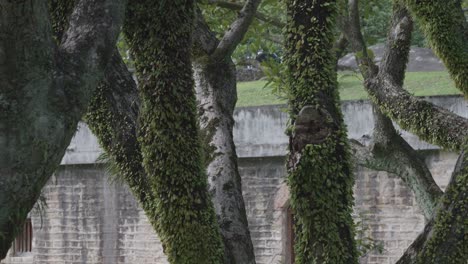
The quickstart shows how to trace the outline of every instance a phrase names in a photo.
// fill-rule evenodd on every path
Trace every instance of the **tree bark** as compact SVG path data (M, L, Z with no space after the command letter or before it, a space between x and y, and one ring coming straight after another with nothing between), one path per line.
M194 61L193 65L200 126L203 141L206 165L212 198L224 243L224 263L255 264L255 258L253 246L250 235L242 192L242 186L237 164L237 156L233 139L233 113L237 99L236 84L236 71L235 66L230 57L232 52L242 39L251 23L253 15L260 1L248 1L242 19L235 21L231 27L231 31L223 37L224 43L230 43L233 48L224 48L220 51L221 43L207 25L199 11L197 15L194 48ZM252 18L245 19L245 12Z
M20 232L24 221L40 194L41 190L58 165L75 131L79 120L84 112L98 81L102 76L118 34L123 16L125 1L104 1L82 0L74 11L62 42L57 46L52 37L52 30L46 1L23 1L12 3L1 1L0 8L2 22L0 26L0 64L0 175L2 179L0 183L0 260L5 257L16 234Z
M415 241L405 253L398 263L448 263L452 264L465 262L468 254L468 245L466 241L466 222L468 211L468 192L466 192L468 170L467 163L467 158L462 155L454 172L451 182L444 195L440 198L435 197L427 199L433 204L438 200L438 207L424 231ZM388 38L381 69L377 78L393 84L395 88L390 91L401 95L401 87L403 80L404 71L408 56L411 33L411 20L407 11L399 3L395 3L393 22ZM413 127L423 125L427 120L424 115L415 117L411 120ZM381 108L395 110L395 102L383 102L378 100L374 100L380 103ZM467 150L466 143L467 135L459 135L458 141L461 145L457 149ZM412 190L416 193L430 194L430 185L423 188ZM441 134L440 130L434 130L434 136L440 138L446 136ZM402 156L405 161L412 151L405 151ZM391 125L389 120L379 122L381 126ZM424 184L419 183L415 180L410 186L419 186L424 187ZM434 140L435 142L450 143L446 140ZM383 87L383 94L388 93L387 87ZM399 111L408 111L408 108L400 108ZM434 124L430 122L429 129L433 129ZM383 135L386 140L391 139L387 135ZM380 128L381 133L389 130ZM396 157L394 152L390 151L392 157ZM428 108L434 111L433 106L429 105ZM384 152L389 152L387 148L383 148ZM418 107L410 104L406 106ZM407 95L406 98L414 99ZM411 183L411 177L407 182ZM420 176L419 180L425 178ZM394 94L394 98L399 97ZM378 142L382 144L382 139Z
M138 137L141 147L144 168L147 174L150 185L156 199L151 202L155 209L149 217L156 220L157 230L167 256L170 263L187 264L209 263L216 264L223 262L223 247L215 212L208 191L208 185L205 171L203 167L196 112L196 103L190 57L191 53L194 6L193 0L180 0L155 2L151 0L130 2L125 25L124 31L135 60L142 104L140 109Z
M344 264L357 263L357 253L354 240L354 231L351 210L353 202L352 190L354 179L350 165L346 131L338 104L338 98L333 41L334 18L338 7L335 1L295 1L289 0L287 4L288 23L286 33L287 64L289 73L288 84L291 93L290 110L291 126L288 130L290 138L287 166L288 170L288 184L290 188L290 202L295 218L295 263L327 263Z
M460 156L450 182L444 195L439 204L436 215L429 221L424 230L410 246L396 264L413 264L436 263L459 264L464 264L468 258L468 245L467 241L468 237L467 223L468 215L468 192L466 189L468 185L468 160L466 152Z
M461 90L465 96L468 95L468 67L465 66L468 64L468 23L462 9L460 0L437 0L431 1L403 0L413 15L417 18L421 25L426 37L435 53L439 56L446 66L457 88Z
M142 156L139 142L137 139L137 127L138 113L140 106L140 101L136 84L117 50L115 50L110 63L105 72L105 76L103 82L98 86L84 119L92 131L97 137L100 144L107 153L110 154L111 160L118 168L121 175L130 188L145 212L148 216L156 214L154 205L155 197L142 164ZM156 218L149 217L149 220L155 230L158 228Z
M210 190L221 230L225 247L225 263L255 263L255 258L249 230L242 192L241 180L237 165L237 156L232 134L234 122L233 113L237 98L236 93L236 73L234 64L230 60L216 63L200 63L194 62L194 72L196 87L201 134L205 148L205 159Z
M432 218L434 211L439 199L443 193L434 180L428 168L417 152L407 143L395 129L390 119L383 114L374 103L375 124L372 142L369 151L372 158L365 158L364 162L360 162L361 165L378 170L383 170L398 175L408 186L413 191L419 206L422 210L426 219ZM366 81L376 77L378 72L378 68L367 54L367 48L361 32L359 17L358 0L350 0L348 6L348 13L342 24L342 28L352 44L351 46L356 54L360 53L356 60L360 66L361 73ZM387 60L385 64L381 65L380 72L387 72L392 79L402 87L404 79L407 59L409 54L407 50L401 52L398 57L401 61L392 64L392 60ZM395 4L394 9L395 14L393 20L393 26L399 25L401 14L407 14L406 9L399 4ZM409 29L406 31L406 35L411 33L412 20L408 20L406 25ZM354 145L354 149L356 154L358 146Z
M389 34L387 43L379 74L376 78L369 79L365 83L365 87L370 96L371 100L379 106L380 110L400 125L400 127L415 134L421 139L449 150L459 150L468 134L468 120L440 107L434 105L426 101L414 97L401 87L401 81L393 76L400 76L405 68L397 70L387 68L406 64L410 43L411 19L407 11L401 9L395 13L392 25L392 29Z

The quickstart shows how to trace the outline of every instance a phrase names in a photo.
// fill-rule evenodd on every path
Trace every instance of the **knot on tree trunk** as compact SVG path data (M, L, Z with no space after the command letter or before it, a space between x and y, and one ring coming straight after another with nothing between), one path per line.
M304 106L299 113L295 122L295 127L294 132L292 137L293 149L300 152L307 144L319 144L323 142L332 132L332 128L333 120L329 112L324 109L318 109L312 106Z

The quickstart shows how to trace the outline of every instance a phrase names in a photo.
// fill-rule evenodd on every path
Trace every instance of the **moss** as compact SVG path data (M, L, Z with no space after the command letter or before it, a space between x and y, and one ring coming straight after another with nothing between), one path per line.
M207 178L203 166L196 112L196 105L190 58L191 38L193 15L193 1L182 0L166 1L130 1L124 31L135 60L142 102L139 120L139 141L141 145L144 168L147 173L151 188L157 198L154 202L155 210L153 217L157 217L159 235L168 259L172 263L223 263L223 246L213 206L208 193Z
M67 28L70 14L72 13L76 0L48 0L49 7L51 18L52 25L55 36L57 41L61 40L63 34Z
M462 9L460 0L427 0L423 1L417 0L404 0L405 3L416 17L420 23L425 34L432 48L435 52L443 61L447 67L455 83L457 88L461 90L465 95L468 95L468 66L468 25Z
M445 195L440 202L441 204L436 216L431 237L426 243L423 249L418 254L416 262L418 264L433 263L464 264L468 258L468 218L467 220L468 212L468 155L463 155L463 166L461 170L458 174L455 182L450 184ZM468 150L468 146L465 144L464 151Z
M290 203L295 216L295 263L325 263L344 264L357 263L357 252L354 240L354 227L351 215L353 203L352 189L354 181L350 166L346 132L339 106L334 54L332 48L337 5L335 1L316 1L306 0L296 1L288 0L287 4L288 10L288 24L286 34L286 40L288 75L289 103L292 125L289 130L290 138L290 153L288 159L288 182L291 192ZM309 117L303 117L305 109L309 109Z

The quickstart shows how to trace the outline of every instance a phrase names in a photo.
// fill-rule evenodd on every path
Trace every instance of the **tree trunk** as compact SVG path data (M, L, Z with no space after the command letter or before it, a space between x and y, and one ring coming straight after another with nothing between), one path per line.
M229 58L225 61L217 62L202 62L194 61L193 66L196 86L197 99L202 141L204 148L205 160L210 187L210 191L220 227L225 247L225 263L243 263L248 264L255 263L255 258L249 230L242 192L241 180L238 170L236 152L232 134L234 122L233 113L237 99L236 86L236 71L235 66Z
M440 202L436 215L426 226L424 230L406 251L396 264L418 264L433 263L456 264L465 264L468 258L468 227L467 223L468 215L468 193L467 189L468 183L468 156L462 153L458 162L446 191Z
M205 156L205 160L212 197L224 244L224 263L231 264L255 264L254 251L250 235L242 192L241 180L237 165L237 158L232 132L234 123L233 113L237 99L236 82L236 70L231 58L231 54L242 39L250 25L260 0L247 0L238 17L220 41L210 29L203 18L199 9L197 13L194 46L195 60L193 64L196 86L198 109Z
M46 1L35 1L30 0L12 3L7 1L0 2L0 16L2 20L0 26L0 178L0 260L5 257L17 233L21 231L25 219L38 198L43 187L58 165L75 131L79 120L84 112L98 81L103 75L104 69L108 62L118 34L125 5L123 1L103 1L81 0L79 6L72 15L69 26L62 40L57 46L54 42L51 25Z
M288 130L290 137L288 163L288 184L290 188L290 201L295 217L295 263L323 263L346 264L357 263L357 252L355 247L353 221L351 216L353 201L352 191L354 180L350 164L346 131L338 104L339 102L336 77L335 60L333 52L334 18L336 14L337 5L335 1L288 0L287 4L288 12L288 24L286 34L287 65L289 73L288 84L291 94L290 108L291 126Z
M457 88L461 90L463 94L468 95L468 23L461 6L461 0L438 0L430 1L404 0L404 2L412 13L417 18L421 25L426 37L435 53L439 56L446 66Z
M143 167L140 145L137 139L137 128L138 110L140 106L140 102L136 84L117 50L115 50L111 61L106 70L104 80L98 87L92 100L84 119L92 131L97 137L101 146L110 156L111 161L117 166L122 177L128 185L147 215L151 216L156 214L153 202L156 200ZM156 218L148 217L156 232L158 227L156 223Z
M192 34L194 17L194 2L190 0L157 1L130 1L124 29L129 45L134 56L142 102L140 110L138 139L141 145L143 164L155 199L152 203L155 209L149 217L157 221L157 230L169 262L180 264L199 263L218 264L223 262L223 246L213 206L208 193L207 177L203 165L196 111L196 102L191 61Z

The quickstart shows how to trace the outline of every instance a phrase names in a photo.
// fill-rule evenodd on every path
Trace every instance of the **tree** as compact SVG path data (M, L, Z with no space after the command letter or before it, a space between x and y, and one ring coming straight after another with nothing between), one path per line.
M0 68L1 79L0 98L0 174L2 178L0 184L0 260L5 257L12 242L40 194L41 190L58 165L76 129L78 122L83 114L111 56L123 17L126 1L104 1L80 0L71 17L70 25L58 45L55 44L46 1L0 2L0 9L2 20L0 27L2 38L0 45L2 66Z
M241 179L237 168L237 156L233 139L233 128L234 124L233 113L237 99L236 82L236 69L231 57L234 51L245 35L254 18L260 0L248 0L242 7L238 16L227 30L223 34L219 40L205 21L200 9L197 15L196 25L194 35L194 58L193 65L197 96L199 119L204 147L206 165L210 189L225 247L225 256L224 263L255 263L255 258L246 216L244 201L242 195Z
M156 229L163 244L164 250L171 263L223 263L223 248L214 210L207 188L207 177L203 167L196 115L196 105L190 57L194 11L194 3L190 0L184 0L156 2L149 1L130 1L124 31L135 60L142 104L140 110L138 139L140 143L143 160L143 165L156 200L150 202L156 206L150 217L156 220Z
M235 151L232 139L232 113L235 102L235 78L234 69L229 68L222 70L224 64L228 64L228 56L221 55L219 66L210 68L223 73L224 78L217 78L213 81L215 73L210 74L209 69L201 67L205 73L212 75L200 89L205 89L203 95L207 98L213 97L213 103L200 106L207 108L200 121L202 125L209 123L209 129L202 129L203 142L208 143L214 138L210 146L206 148L208 161L208 174L212 191L216 195L212 197L217 212L225 247L225 263L254 263L253 247L250 239L238 172ZM119 55L115 53L112 62L107 69L104 81L99 87L88 110L85 120L97 137L111 160L110 162L117 166L122 178L128 185L149 217L153 226L157 231L157 225L154 202L156 200L154 192L149 188L149 180L141 164L142 158L140 146L136 136L138 112L140 105L136 85ZM248 17L255 12L255 7L249 1L246 5L246 11L242 11L248 16L241 15L234 23L236 30L228 32L224 42L233 47L225 51L230 54L242 37L251 21ZM198 19L198 33L205 34L211 42L205 43L197 37L195 47L210 48L212 44L218 42L216 38L209 38L212 34L200 15ZM67 18L67 9L73 8L73 5L64 6L65 1L60 1L61 6L54 9L58 14L53 17ZM212 123L210 118L213 113L223 115L215 119L220 121ZM63 28L67 23L66 19L55 22L62 25L57 28ZM207 57L202 48L197 57ZM210 164L214 164L215 169L210 169ZM230 139L231 144L225 144ZM226 93L230 96L221 96Z
M468 200L467 195L466 158L465 154L467 138L466 134L466 120L442 109L413 97L402 89L405 68L408 57L411 38L412 20L404 5L400 3L395 3L392 27L389 32L385 53L378 73L371 74L366 83L366 87L372 99L384 113L407 128L420 137L448 149L462 150L462 152L447 190L442 196L439 191L429 186L434 186L432 176L420 169L399 174L412 188L429 221L423 232L408 249L398 263L463 263L468 257L468 245L466 241L466 225ZM466 34L457 30L449 30L447 38L455 41L454 45L461 53L459 59L453 62L453 52L450 44L430 35L446 33L442 26L427 25L433 14L438 12L437 8L440 3L436 1L418 6L412 6L416 14L423 15L419 18L431 32L427 33L431 44L443 46L435 49L444 59L448 69L462 65L462 70L467 68L466 52L468 45L466 41ZM466 21L458 16L460 7L459 3L452 5L446 5L456 13L453 19L444 15L443 19L448 19L444 25L451 29L466 29ZM407 146L400 139L396 145L400 149L394 157L404 157L396 164L406 168L411 168L404 162L413 150ZM383 121L387 124L385 128L376 126L388 140L396 137L389 137L389 132L393 127L386 117L381 114L378 123ZM458 80L460 68L451 72L457 87L463 91L465 85ZM465 38L464 45L453 39ZM433 10L425 14L423 10ZM364 63L365 66L371 66L370 63ZM354 38L358 43L360 38ZM355 27L359 23L353 23Z
M291 122L289 152L287 164L288 172L288 184L290 188L290 202L295 218L295 255L296 263L357 263L357 254L354 238L354 231L351 213L353 202L352 190L354 179L351 167L346 132L339 106L335 66L336 62L333 55L334 17L337 12L337 3L333 1L303 1L287 1L288 22L286 33L286 62L288 69L288 88L291 94L289 105Z

